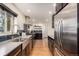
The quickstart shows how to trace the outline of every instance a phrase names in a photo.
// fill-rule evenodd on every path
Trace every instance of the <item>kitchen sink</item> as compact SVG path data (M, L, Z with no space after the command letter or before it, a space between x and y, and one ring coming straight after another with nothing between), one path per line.
M16 39L11 42L20 42L20 39Z
M25 41L25 39L21 40L23 39L15 39L11 42L21 42Z
M24 49L28 44L30 42L31 39L31 36L27 36L27 37L21 38L21 37L15 38L12 40L12 42L22 42L22 49ZM20 39L21 38L21 39Z
M29 42L29 39L15 39L11 41L14 42L22 42L22 49L24 49Z

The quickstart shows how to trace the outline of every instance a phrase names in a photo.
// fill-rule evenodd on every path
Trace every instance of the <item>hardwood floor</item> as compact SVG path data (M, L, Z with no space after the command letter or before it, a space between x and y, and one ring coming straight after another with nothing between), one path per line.
M52 56L50 51L49 50L47 46L46 48L43 44L43 41L41 40L35 40L34 43L34 47L30 56Z

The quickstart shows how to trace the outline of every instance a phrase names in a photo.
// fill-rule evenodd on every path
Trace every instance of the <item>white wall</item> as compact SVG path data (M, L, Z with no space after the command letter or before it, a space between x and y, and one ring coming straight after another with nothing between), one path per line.
M44 32L43 36L44 34L44 39L43 40L44 46L48 46L48 35L54 37L54 28L52 28L52 19L51 18L49 19L48 20L45 24L45 28Z

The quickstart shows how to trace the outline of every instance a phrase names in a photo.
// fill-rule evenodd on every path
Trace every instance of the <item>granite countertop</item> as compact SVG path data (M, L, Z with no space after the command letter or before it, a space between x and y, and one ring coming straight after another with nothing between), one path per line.
M0 56L5 56L12 51L18 46L22 44L23 48L24 49L27 44L28 44L30 40L28 39L32 37L32 35L27 35L23 37L22 36L22 40L24 41L14 42L12 40L8 42L0 44ZM14 40L18 39L19 37L18 38L14 38Z
M25 35L27 36L22 36L22 39L27 38L27 39L33 36L31 35Z
M20 41L17 41L19 37L18 38L15 38L11 41L16 42L22 42L22 49L24 49L29 43L32 37L32 35L25 35L20 37L21 39L18 40Z
M25 35L27 36L23 36L21 40L23 40L22 45L23 46L22 49L23 49L27 46L31 39L29 39L33 36L31 35Z
M47 35L50 37L54 39L54 35Z
M12 51L18 46L22 44L22 42L7 42L9 43L1 44L0 47L0 56L5 56Z

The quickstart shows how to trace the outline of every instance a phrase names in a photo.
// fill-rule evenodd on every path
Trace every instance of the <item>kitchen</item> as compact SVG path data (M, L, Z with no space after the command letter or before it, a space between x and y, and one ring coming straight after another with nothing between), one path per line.
M78 31L79 33L78 28L78 17L79 13L78 9L79 9L78 3L0 3L0 56L78 56L79 52L78 54Z

